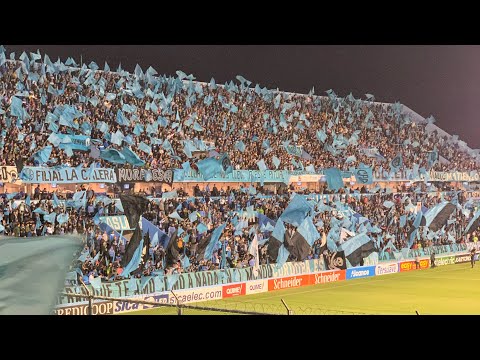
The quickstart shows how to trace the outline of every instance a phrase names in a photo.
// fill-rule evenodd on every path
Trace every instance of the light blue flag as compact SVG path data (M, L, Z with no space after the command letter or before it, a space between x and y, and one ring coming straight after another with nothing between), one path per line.
M124 213L124 210L123 205L121 201L122 200L119 200L115 202L115 208L118 209L119 212Z
M326 169L324 170L324 174L325 174L328 187L330 190L337 191L342 188L344 187L344 185L341 172L338 168L332 167L333 168Z
M146 144L142 141L138 146L139 150L140 150L148 154L151 154L152 152L152 151L151 147Z
M338 251L338 248L336 244L335 239L339 239L340 237L340 233L338 228L331 228L327 236L327 247L329 251L334 252Z
M25 204L30 207L31 206L31 202L30 195L29 195L26 197Z
M127 265L123 270L121 274L121 276L125 278L128 277L131 272L136 270L139 266L142 259L142 255L143 247L144 240L142 238L139 245L133 255L130 261Z
M313 243L320 238L320 235L317 230L313 222L311 217L307 217L300 225L297 229L300 235L304 236L303 237L307 242L310 246L313 246Z
M59 207L60 205L59 199L58 198L55 192L53 194L53 202L55 207Z
M88 251L83 252L80 256L79 256L77 260L81 261L83 264L90 256L90 255Z
M125 162L126 162L134 166L142 167L145 166L145 161L141 160L139 156L130 149L130 148L126 146L121 150L121 155L125 158Z
M300 195L295 195L289 204L280 217L284 222L291 224L295 226L299 226L303 222L307 215L312 209L311 205L307 201L304 196Z
M115 149L111 148L100 152L100 158L108 162L118 164L125 164L126 162L125 156L120 152Z
M265 164L265 162L263 159L257 162L257 166L258 166L260 171L264 171L268 169L267 168Z
M205 250L204 257L205 260L209 260L212 258L214 249L222 233L226 226L226 222L218 227L214 230L211 236L210 241Z
M183 258L181 260L182 267L185 269L188 269L190 266L190 261L188 257L189 256L183 256Z
M150 242L151 246L154 247L158 245L159 243L159 241L158 232L155 232L154 236L153 234L153 237Z
M406 224L406 215L402 215L401 217L400 215L400 220L399 225L402 229Z
M24 118L24 116L22 104L22 100L19 98L15 96L13 96L11 100L10 109L10 115L18 117L22 119Z
M193 128L196 131L204 131L205 129L199 124L197 123L199 122L195 121Z
M274 156L272 157L272 161L276 169L278 169L279 165L280 165L281 161L278 157Z
M383 206L387 208L392 208L390 207L394 206L394 203L391 201L385 201L383 204Z
M7 200L12 200L17 194L18 196L18 192L13 192L15 193L8 193L6 196Z
M244 141L240 141L236 143L234 147L239 150L239 151L243 153L244 152L246 147L244 143L242 142Z
M101 277L97 277L90 280L90 285L96 290L100 289L101 287Z
M365 166L366 167L361 167L354 170L354 172L355 178L357 183L362 184L368 185L373 183L373 171L371 167Z
M138 124L135 124L135 129L134 127L133 133L138 136L140 136L144 131L144 127L140 124L136 123Z
M172 290L172 289L177 282L178 282L180 275L179 273L174 273L176 274L173 274L166 276L167 282L167 290Z
M34 210L33 213L37 213L41 215L48 215L48 213L42 209L40 208L38 208Z
M189 214L189 219L192 223L196 221L197 217L197 212L195 211Z
M284 245L282 244L279 249L276 261L276 265L277 269L281 268L286 262L287 261L290 254L290 253Z
M108 131L109 130L109 126L104 122L103 121L99 121L99 123L98 121L96 127L100 132L104 133Z
M93 219L93 221L95 225L99 225L100 223L100 212L97 212Z
M320 142L324 143L327 138L327 136L325 132L321 130L317 130L316 135L317 138Z
M117 112L116 117L116 121L119 125L126 126L130 126L130 122L125 116L121 110L119 109Z
M204 180L208 180L214 177L223 171L226 175L233 172L233 168L229 158L225 152L220 159L210 158L205 159L197 162L197 166L204 179Z
M420 226L423 215L421 211L419 211L416 216L415 220L413 224L414 227L417 228Z
M395 173L399 171L402 166L403 168L403 160L402 153L401 155L400 153L395 156L390 163L390 169Z
M64 223L68 222L69 216L68 214L64 213L57 215L57 220L60 225L64 224Z
M52 212L52 213L48 215L44 215L44 221L47 222L52 223L50 224L55 224L55 220L57 215L55 212Z
M49 159L52 152L52 146L49 145L49 146L44 147L43 149L33 154L33 157L41 164L47 163Z
M178 191L174 190L169 192L164 192L162 195L162 199L166 199L177 198L178 196L177 192Z
M112 133L111 139L111 143L115 144L119 146L121 145L125 137L121 131L119 130L117 130L117 132L113 134Z
M180 216L177 211L175 211L169 215L167 216L174 219L175 219L179 221L183 221L183 220Z
M203 233L207 232L208 229L206 225L200 222L200 224L199 222L196 228L199 234L203 234Z

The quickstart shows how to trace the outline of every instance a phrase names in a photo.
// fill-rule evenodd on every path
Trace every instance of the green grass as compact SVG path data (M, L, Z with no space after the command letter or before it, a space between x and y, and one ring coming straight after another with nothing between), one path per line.
M275 314L286 314L285 308L281 302L282 298L296 314L409 314L414 315L416 310L420 314L480 314L480 264L471 269L470 263L465 263L409 272L309 286L293 289L283 290L216 301L197 303L189 305ZM153 309L131 313L148 315L159 314L176 314L175 308L169 308L161 307ZM195 309L184 309L184 314L188 315L207 314L225 314L219 311L210 311Z

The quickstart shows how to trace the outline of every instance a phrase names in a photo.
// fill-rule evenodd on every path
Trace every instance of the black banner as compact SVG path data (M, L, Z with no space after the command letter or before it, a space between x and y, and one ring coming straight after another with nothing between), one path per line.
M163 170L161 169L152 169L150 170L141 168L141 169L136 168L132 169L126 168L116 168L117 181L118 183L133 182L156 182L165 183L171 186L173 182L174 178L174 170L170 169Z
M322 255L323 256L326 270L344 270L347 268L345 258L344 251L332 252L328 251L324 251Z
M126 266L130 261L135 251L143 238L142 230L140 228L139 224L138 224L140 217L145 211L149 202L145 197L136 195L120 195L120 200L121 200L125 215L127 218L131 227L136 229L135 230L130 241L127 245L125 249L125 254L122 260L122 266Z

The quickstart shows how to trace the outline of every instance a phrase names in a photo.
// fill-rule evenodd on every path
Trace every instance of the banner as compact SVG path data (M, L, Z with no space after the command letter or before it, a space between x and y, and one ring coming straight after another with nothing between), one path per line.
M173 182L174 178L174 171L170 169L163 170L161 169L152 169L150 170L142 168L116 168L117 181L120 183L127 182L157 182L166 183L170 186Z
M85 303L80 303L73 306L58 306L53 310L56 315L89 315L89 306L88 302ZM93 302L92 309L92 315L112 315L114 306L112 301L103 301L99 302Z
M416 270L416 266L415 261L411 260L412 261L408 261L400 262L399 265L399 270L400 272L404 272L414 270ZM420 259L419 261L420 265L420 269L428 269L429 267L429 259Z
M81 135L72 135L60 134L56 134L57 137L62 141L59 145L59 149L64 149L69 146L72 150L89 151L90 151L90 148L91 140L89 136ZM67 143L62 142L67 138L68 138L72 141Z
M285 289L294 288L302 286L309 285L310 275L299 275L301 276L288 277L277 279L272 279L268 280L268 291L271 291Z
M388 263L386 264L380 264L376 265L375 274L376 275L384 275L389 274L396 273L399 271L398 268L398 263Z
M99 217L99 221L105 223L115 230L118 231L125 230L129 230L131 229L127 218L124 214L120 216L105 216Z
M174 290L181 290L209 286L224 285L232 283L252 281L257 280L261 282L265 279L277 278L289 276L302 275L324 271L325 267L323 259L316 259L299 262L288 262L278 269L276 264L264 265L260 265L257 274L254 273L252 267L236 269L237 268L230 268L223 270L219 270L196 272L190 272L179 274L179 278L172 288ZM168 276L163 277L159 276L153 276L142 285L140 279L128 280L123 280L112 282L105 282L101 284L99 289L94 289L89 285L87 286L93 294L102 296L117 297L131 297L137 295L158 293L166 290L166 279ZM62 304L79 302L83 299L63 295L58 298L57 303ZM85 288L77 286L66 286L64 292L69 293L74 293L87 295ZM86 296L83 301L88 300Z
M150 309L158 307L154 305L140 304L129 301L113 301L113 312L114 314ZM150 301L155 302L161 304L169 304L169 293L161 293L159 294L153 294L145 296L139 296L129 298L135 300L139 300Z
M429 171L430 181L434 181L457 182L469 182L480 181L480 173L475 171L469 173L465 172L443 172Z
M209 287L177 291L173 291L176 296L181 304L186 304L196 302L212 300L218 300L222 299L223 293L221 285L214 287ZM176 304L177 300L174 295L169 297L170 304Z
M455 263L456 256L447 256L443 257L439 257L435 259L435 265L437 266L441 266L455 264L456 262Z
M18 174L17 169L15 166L0 166L0 182L5 183L12 183L21 184L21 182L18 178Z
M55 168L35 167L25 166L21 172L21 176L23 183L35 183L33 184L50 183L62 184L71 183L116 183L116 175L113 169L99 168L95 168L90 177L91 169L87 168L78 169L73 167Z
M247 295L260 293L267 292L268 290L268 280L254 280L256 281L251 281L246 284L246 293Z
M301 175L306 173L303 171L273 170L233 170L233 172L228 174L222 174L220 173L209 179L208 182L261 182L262 176L264 182L279 183L288 183L289 181L290 175ZM179 170L174 172L174 182L205 182L205 181L201 174L192 169L188 171Z
M327 283L341 281L346 279L346 270L335 270L333 271L326 271L315 274L311 274L310 277L310 285L324 284Z
M375 276L375 272L376 266L364 266L366 267L362 267L350 268L346 270L346 278L347 280L366 277Z
M111 297L131 297L137 295L148 294L152 294L166 291L165 277L153 276L142 284L142 279L129 279L112 282L102 282L99 288L95 289L90 285L86 285L93 295ZM68 293L85 295L85 298L80 298L67 295L60 295L57 299L57 304L62 304L77 303L83 301L88 301L87 292L84 286L65 286L64 292Z
M222 286L223 298L227 298L236 296L245 295L246 293L246 284L244 283L235 283L237 284L226 285Z

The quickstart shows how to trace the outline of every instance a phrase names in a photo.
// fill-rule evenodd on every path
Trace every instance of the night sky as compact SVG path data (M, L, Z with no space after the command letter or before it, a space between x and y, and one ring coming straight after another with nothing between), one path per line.
M121 63L125 70L132 71L137 63L145 70L151 65L161 74L174 75L176 70L181 70L188 74L192 73L199 81L209 81L213 76L217 83L231 80L240 74L255 84L292 92L307 93L314 85L316 94L325 95L326 90L333 89L338 96L345 96L352 92L355 97L365 98L365 93L374 94L377 101L388 102L399 101L425 117L432 115L437 119L436 124L451 134L456 134L472 148L480 148L480 127L476 126L478 105L477 92L480 87L480 46L367 45L165 45L23 45L19 46L5 45L7 52L15 51L17 59L23 50L30 51L40 50L42 54L46 52L54 62L59 56L64 62L69 55L79 62L81 54L84 62L94 61L103 69L105 59L113 70Z

